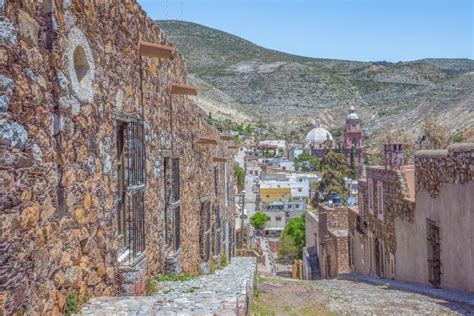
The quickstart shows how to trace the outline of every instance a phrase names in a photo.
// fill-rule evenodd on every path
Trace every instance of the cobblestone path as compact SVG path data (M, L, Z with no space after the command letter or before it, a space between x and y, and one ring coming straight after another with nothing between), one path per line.
M103 315L111 316L118 315L122 316L129 315L199 315L203 316L212 315L235 315L245 312L246 305L252 303L254 281L256 270L256 258L234 257L229 265L223 269L217 271L213 274L201 276L192 280L181 282L159 282L159 289L156 295L136 297L102 297L92 299L81 311L81 315Z
M474 315L474 306L454 303L411 292L398 290L384 286L376 286L368 283L340 280L297 281L279 278L258 278L257 295L254 307L254 315L259 316L282 315L416 315Z

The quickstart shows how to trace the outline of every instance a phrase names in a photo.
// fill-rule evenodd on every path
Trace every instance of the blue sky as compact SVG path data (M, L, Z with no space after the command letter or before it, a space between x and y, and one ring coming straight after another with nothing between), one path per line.
M312 57L372 61L384 60L391 61L404 61L430 57L459 58L474 58L474 21L474 0L138 0L149 16L155 19L177 19L198 23L234 34L265 47L295 54Z

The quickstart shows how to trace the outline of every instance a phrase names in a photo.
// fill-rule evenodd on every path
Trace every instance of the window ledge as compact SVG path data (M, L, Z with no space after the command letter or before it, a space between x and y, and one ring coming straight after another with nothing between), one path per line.
M117 259L119 266L132 268L133 267L142 261L142 260L146 258L146 251L143 252L137 255L137 257L132 260L130 259L131 254L130 249L126 248L125 248L118 251L118 257Z

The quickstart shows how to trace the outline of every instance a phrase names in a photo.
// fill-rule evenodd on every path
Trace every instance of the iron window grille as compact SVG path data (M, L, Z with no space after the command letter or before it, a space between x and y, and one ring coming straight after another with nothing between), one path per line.
M220 208L218 207L215 208L216 223L216 227L215 236L216 240L215 249L215 255L220 254L221 250L221 241L222 243L221 236L221 221Z
M214 181L215 195L217 198L218 194L219 177L219 172L218 167L214 167Z
M210 254L211 232L211 227L210 208L211 210L210 202L201 202L200 231L200 254L201 258L204 262L208 262L210 258Z
M180 175L179 158L166 157L164 165L165 189L165 238L167 251L176 252L180 249L180 208L181 204L180 189Z
M438 225L433 221L427 218L427 236L428 264L429 282L435 287L439 287L441 284L441 259L440 236L440 229Z
M145 168L145 133L143 120L130 117L117 119L117 154L118 166L117 170L118 182L118 202L117 206L118 216L118 226L119 238L121 245L118 258L120 263L133 264L143 258L146 249L145 228L145 215L144 204L146 179Z

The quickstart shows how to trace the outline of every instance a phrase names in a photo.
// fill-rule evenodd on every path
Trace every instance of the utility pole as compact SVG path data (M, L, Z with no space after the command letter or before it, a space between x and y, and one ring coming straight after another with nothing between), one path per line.
M241 193L241 233L240 240L241 248L243 248L244 240L243 236L244 234L244 216L245 198L245 190L242 190Z

